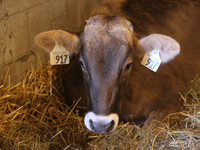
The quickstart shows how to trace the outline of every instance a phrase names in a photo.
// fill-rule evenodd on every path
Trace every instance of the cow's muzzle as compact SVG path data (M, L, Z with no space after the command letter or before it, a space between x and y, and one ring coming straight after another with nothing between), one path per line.
M96 133L105 133L109 132L113 130L117 127L119 120L119 118L117 114L111 114L107 116L100 115L96 115L96 114L92 112L88 112L85 117L84 122L87 128L92 131Z

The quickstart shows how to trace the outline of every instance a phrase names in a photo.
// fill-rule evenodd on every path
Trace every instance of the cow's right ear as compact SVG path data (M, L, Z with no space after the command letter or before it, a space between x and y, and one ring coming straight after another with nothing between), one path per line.
M35 37L35 43L41 48L50 53L53 49L55 47L55 43L58 43L56 44L60 45L64 46L67 51L69 51L70 56L75 53L76 54L78 53L80 46L79 38L78 35L70 33L60 30L53 30L49 31L43 32L39 34Z
M137 54L140 59L142 55L143 57L144 55L144 53L147 52L149 53L150 52L153 50L159 50L159 54L162 61L162 63L166 63L171 60L175 58L180 52L180 46L178 42L172 38L168 36L160 34L149 34L151 35L141 38L137 43L137 45L136 50L138 54Z

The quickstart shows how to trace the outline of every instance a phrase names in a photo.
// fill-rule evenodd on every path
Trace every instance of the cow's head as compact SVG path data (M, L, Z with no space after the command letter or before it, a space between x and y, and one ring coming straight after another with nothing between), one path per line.
M133 27L129 21L120 16L109 16L98 14L89 18L83 32L80 36L59 30L55 30L41 33L35 37L36 44L50 53L55 46L55 42L65 47L69 51L71 56L73 53L77 53L80 48L80 62L82 69L87 93L88 111L84 120L85 124L89 130L99 133L103 133L111 131L117 127L119 119L119 106L132 70L133 56L136 55L139 59L143 56L145 51L151 51L156 48L160 50L160 56L164 63L175 57L179 52L180 47L178 43L170 37L158 34L153 34L139 40L136 39L133 31Z

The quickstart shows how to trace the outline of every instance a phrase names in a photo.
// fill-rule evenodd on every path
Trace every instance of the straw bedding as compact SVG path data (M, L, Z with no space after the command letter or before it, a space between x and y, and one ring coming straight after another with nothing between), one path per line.
M173 121L171 125L164 124L155 131L150 126L149 130L144 130L132 123L120 124L115 131L107 134L96 134L87 130L83 122L83 118L73 111L75 107L66 106L64 98L59 93L56 82L58 82L59 76L54 75L58 73L60 66L54 67L48 65L38 67L37 70L31 69L29 70L24 78L20 83L13 85L9 82L9 76L7 73L4 83L0 87L0 150L13 150L17 149L22 150L36 149L39 150L74 149L125 149L156 149L160 150L169 149L177 150L182 149L200 149L200 75L197 76L187 85L185 94L179 97L185 102L183 111L169 116Z

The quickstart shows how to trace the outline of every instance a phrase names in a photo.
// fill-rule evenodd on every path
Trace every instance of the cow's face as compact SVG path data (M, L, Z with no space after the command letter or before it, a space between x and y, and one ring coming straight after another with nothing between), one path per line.
M92 130L91 131L104 133L113 130L117 126L119 118L118 116L119 108L119 104L122 97L132 69L133 57L133 53L132 49L133 45L133 29L131 23L126 20L122 17L109 16L101 15L95 15L88 20L81 38L82 46L80 53L80 61L83 73L87 94L88 108L88 112L85 117L84 121L88 129Z
M59 30L54 30L41 33L34 38L37 45L49 52L52 51L56 43L65 47L69 51L70 55L73 53L77 53L80 47L80 62L82 69L87 93L88 107L88 111L86 114L84 121L88 129L94 132L103 133L111 131L117 127L119 118L119 106L125 91L126 86L132 70L133 57L141 59L145 51L150 52L155 49L159 50L160 57L163 63L165 63L172 59L179 54L180 46L175 40L167 36L158 34L152 34L137 41L133 32L133 28L130 22L124 18L119 16L94 15L88 20L84 30L80 37L74 34Z

